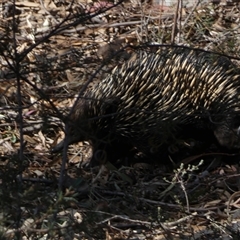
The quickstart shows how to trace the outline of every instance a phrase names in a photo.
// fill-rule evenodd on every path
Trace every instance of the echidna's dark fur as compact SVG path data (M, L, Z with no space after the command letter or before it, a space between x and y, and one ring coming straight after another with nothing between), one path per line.
M148 155L153 154L157 156L163 144L171 143L181 130L187 131L188 128L207 129L214 134L220 145L230 149L234 148L240 149L239 133L240 119L240 105L239 101L240 85L240 72L230 60L215 54L210 54L195 50L165 48L153 53L139 52L131 59L120 67L115 67L111 73L102 81L94 86L92 90L86 92L74 109L71 119L74 123L70 137L69 143L86 140L91 140L95 151L99 149L109 151L113 147L123 149L125 145L135 147L140 151ZM55 148L60 149L62 144Z

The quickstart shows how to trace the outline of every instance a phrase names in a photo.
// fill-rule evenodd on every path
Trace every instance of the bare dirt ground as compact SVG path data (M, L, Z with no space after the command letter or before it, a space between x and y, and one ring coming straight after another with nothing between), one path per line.
M222 152L213 144L199 152L192 151L192 146L199 143L193 139L186 140L184 151L173 147L168 156L159 156L159 164L140 162L128 163L117 167L111 163L91 168L82 168L83 164L91 158L91 149L89 143L83 142L70 146L66 154L51 153L51 148L64 137L63 115L68 113L76 98L85 86L90 88L94 82L102 80L113 68L129 58L134 51L132 47L144 44L177 44L221 53L231 57L233 62L239 67L240 33L240 4L233 1L206 1L200 4L201 1L173 1L169 4L158 2L121 1L116 3L104 1L65 1L57 0L21 1L11 2L2 0L0 7L0 104L0 204L0 239L240 239L240 223L239 154ZM164 165L167 159L171 164Z

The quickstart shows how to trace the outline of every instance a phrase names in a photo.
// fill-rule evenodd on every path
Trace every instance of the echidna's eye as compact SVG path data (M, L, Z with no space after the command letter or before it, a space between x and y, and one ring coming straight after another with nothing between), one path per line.
M100 164L98 163L102 164L106 162L107 160L107 156L106 151L102 150L96 150L96 153L95 151L93 158L94 156L94 160L96 161L96 163Z

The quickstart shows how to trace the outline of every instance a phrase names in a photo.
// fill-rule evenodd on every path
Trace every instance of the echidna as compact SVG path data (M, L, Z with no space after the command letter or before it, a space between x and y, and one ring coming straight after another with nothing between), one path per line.
M238 68L227 58L197 50L167 47L154 52L146 52L142 50L138 52L129 60L119 67L115 67L109 75L102 81L94 86L92 90L87 90L77 104L70 118L73 124L70 129L69 144L79 141L87 140L92 143L94 155L100 150L106 151L108 160L117 160L111 158L133 147L147 155L157 157L161 150L161 146L171 143L181 133L190 129L207 130L213 134L221 146L231 149L240 149L239 133L240 119L240 76ZM57 151L63 147L62 142L53 149Z

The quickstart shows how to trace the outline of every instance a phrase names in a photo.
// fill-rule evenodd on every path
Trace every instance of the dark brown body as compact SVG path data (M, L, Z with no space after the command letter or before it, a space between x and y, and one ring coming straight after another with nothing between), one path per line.
M120 67L116 67L104 80L94 86L92 90L85 93L78 102L70 117L72 125L69 137L69 144L79 141L88 140L93 144L94 156L101 151L100 158L114 161L134 148L148 156L158 158L161 154L161 147L172 143L180 136L189 131L204 132L211 134L215 137L220 145L229 149L240 149L239 133L240 119L240 105L239 101L240 91L240 78L239 71L231 61L216 54L211 54L195 50L167 48L153 53L147 53L141 50L130 60ZM59 150L63 147L61 142L54 150Z

